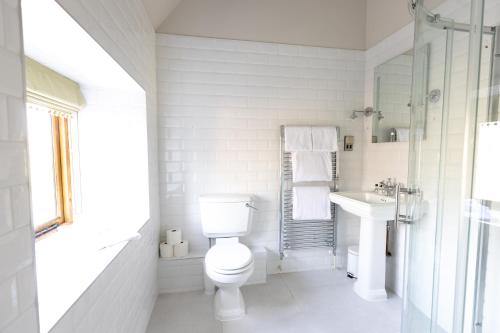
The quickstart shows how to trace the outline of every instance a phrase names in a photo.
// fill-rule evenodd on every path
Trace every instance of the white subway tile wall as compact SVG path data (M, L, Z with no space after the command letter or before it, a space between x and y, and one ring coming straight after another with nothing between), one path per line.
M141 332L145 330L157 295L157 256L159 210L158 205L157 152L157 134L155 52L155 35L141 0L126 0L120 2L97 0L59 0L58 3L145 89L147 102L148 124L148 145L150 197L150 220L140 231L142 238L129 243L55 326L51 332Z
M59 1L99 41L146 90L148 95L151 201L151 220L141 231L143 238L128 245L55 327L53 331L66 332L70 331L89 332L137 332L145 329L157 294L156 258L158 211L156 152L156 90L154 44L154 33L141 2L129 0L126 6L118 8L114 2L98 1ZM33 253L33 233L30 223L26 144L26 124L23 97L23 81L19 1L0 0L0 95L0 208L0 296L2 303L0 310L0 332L38 332L38 320ZM114 13L108 19L104 21L103 13Z
M20 7L18 1L0 0L0 162L0 332L24 332L29 333L38 331L38 316L36 308L36 286L34 268L34 245L33 231L30 221L30 209L27 167L27 149L25 111L22 103L24 94L20 20Z
M353 109L359 109L363 106L364 72L364 52L360 51L168 35L157 34L157 66L158 74L160 191L162 230L173 227L182 229L193 250L207 249L208 242L201 232L198 203L198 196L203 193L232 192L253 193L256 197L257 211L255 215L251 234L242 241L249 245L266 247L269 251L269 272L331 267L333 257L326 251L300 251L287 257L281 267L278 255L279 219L279 155L280 125L302 124L307 125L338 125L342 136L355 135L356 143L352 152L340 152L341 190L357 189L361 186L363 121L348 118ZM352 239L357 237L356 226L350 228L346 226L339 226L339 232L351 233ZM340 224L345 223L349 217L341 212ZM350 238L339 234L340 241Z
M180 292L198 290L202 290L204 287L204 254L203 252L198 256L197 254L195 257L176 260L174 259L159 259L158 272L159 293L165 293Z
M95 332L144 332L149 320L152 308L157 296L156 277L157 264L156 245L157 231L154 224L150 222L139 231L142 236L140 240L130 242L113 260L56 324L49 332L54 333L76 332L80 333Z
M30 224L27 165L26 123L22 101L24 93L23 84L22 51L20 43L21 38L20 21L20 9L18 1L10 1L2 0L0 4L0 74L0 132L0 199L0 300L0 332L38 332L38 315L36 309L36 302L33 243L33 230Z

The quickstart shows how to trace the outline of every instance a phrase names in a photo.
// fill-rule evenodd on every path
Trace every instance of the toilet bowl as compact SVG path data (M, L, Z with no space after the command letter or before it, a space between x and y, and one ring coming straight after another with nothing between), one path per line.
M220 239L207 253L205 259L205 270L207 275L218 288L214 298L215 314L216 318L221 321L227 321L239 319L245 315L245 303L239 288L245 283L252 274L254 269L254 261L251 251L244 245L233 239L229 241Z

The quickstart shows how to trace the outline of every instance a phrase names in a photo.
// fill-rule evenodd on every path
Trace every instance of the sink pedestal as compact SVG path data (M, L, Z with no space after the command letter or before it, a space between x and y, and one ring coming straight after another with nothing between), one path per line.
M338 205L343 209L348 212L359 216L361 220L360 231L358 266L358 278L354 285L354 291L362 298L369 301L375 301L384 300L388 297L385 288L386 238L386 221L394 218L395 203L395 199L391 197L382 196L372 192L334 192L330 194L330 200Z
M362 298L369 301L374 301L385 300L387 297L385 286L386 240L386 220L374 220L369 218L361 217L358 268L358 277L353 289Z

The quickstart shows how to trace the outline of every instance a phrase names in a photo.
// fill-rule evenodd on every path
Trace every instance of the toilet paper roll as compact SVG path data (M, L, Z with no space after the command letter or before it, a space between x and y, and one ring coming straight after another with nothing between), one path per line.
M160 254L161 258L170 258L174 256L174 246L170 244L168 244L164 242L160 244Z
M174 257L183 257L188 255L188 241L184 240L179 243L174 245Z
M182 239L182 233L180 229L168 229L166 232L166 243L173 245L175 245L181 243Z

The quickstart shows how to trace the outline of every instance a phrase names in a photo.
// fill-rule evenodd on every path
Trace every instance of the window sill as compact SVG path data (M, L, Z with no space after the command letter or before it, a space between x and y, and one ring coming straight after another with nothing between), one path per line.
M55 325L128 243L133 233L112 236L110 232L100 234L94 229L78 227L77 225L60 226L56 232L36 243L36 260L40 329L41 333L48 332Z

